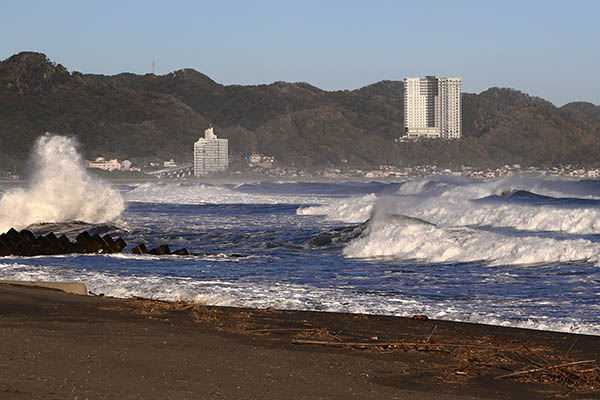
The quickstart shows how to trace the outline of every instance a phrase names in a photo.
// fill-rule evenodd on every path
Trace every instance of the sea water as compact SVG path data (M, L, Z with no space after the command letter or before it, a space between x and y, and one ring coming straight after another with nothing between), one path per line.
M129 245L121 255L79 255L0 258L0 279L84 282L93 293L119 297L137 296L165 300L185 300L214 305L263 307L408 316L424 313L431 318L600 335L600 182L533 178L512 178L478 181L441 176L385 182L300 182L268 181L242 182L178 181L113 185L88 177L70 143L47 135L43 147L48 154L48 162L65 151L73 156L67 166L76 173L65 174L63 168L41 164L26 185L0 184L0 227L28 228L37 233L64 233L72 239L83 230L123 237ZM190 256L131 255L131 248L141 242L149 248L167 243L172 249L187 248Z

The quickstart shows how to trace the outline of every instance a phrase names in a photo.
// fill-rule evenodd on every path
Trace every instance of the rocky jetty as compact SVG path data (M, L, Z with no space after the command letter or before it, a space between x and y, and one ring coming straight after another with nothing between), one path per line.
M121 237L114 239L108 234L101 236L97 234L91 235L86 231L79 234L74 242L64 235L58 237L52 232L45 235L35 236L30 230L22 230L19 232L12 227L8 232L0 234L0 256L23 256L27 257L43 255L57 255L77 253L86 254L96 254L119 253L124 250L127 244ZM178 255L188 255L187 249L182 249L172 252L168 245L163 245L151 250L147 250L145 244L140 244L133 249L133 254L142 254L165 255L173 254Z

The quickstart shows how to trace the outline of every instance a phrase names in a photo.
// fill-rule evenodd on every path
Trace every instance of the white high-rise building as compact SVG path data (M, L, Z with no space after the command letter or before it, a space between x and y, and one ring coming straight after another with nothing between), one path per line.
M212 127L205 130L205 137L200 139L194 143L194 174L196 177L216 172L225 171L228 167L228 139L217 139Z
M461 115L461 78L438 78L431 75L424 78L405 78L404 83L404 118L405 135L410 138L439 138L458 139L462 136Z

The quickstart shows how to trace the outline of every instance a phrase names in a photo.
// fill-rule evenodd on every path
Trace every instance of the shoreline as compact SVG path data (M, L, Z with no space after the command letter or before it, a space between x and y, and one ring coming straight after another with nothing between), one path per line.
M247 173L239 174L232 173L225 175L218 175L201 177L171 178L159 179L151 176L145 177L120 178L107 176L93 176L99 179L115 184L158 183L178 183L182 182L193 183L212 183L233 184L259 182L275 182L296 183L300 182L323 183L356 182L376 182L389 183L440 177L450 177L454 179L460 179L477 182L482 181L490 181L514 178L573 181L600 180L600 178L563 175L539 175L523 173L510 176L478 177L448 174L423 174L400 176L331 176L313 175L309 177L301 176L278 176ZM17 180L9 179L0 179L0 184L11 184L22 185L30 182L26 177Z
M189 303L74 295L55 290L0 283L0 361L5 371L0 378L0 393L14 399L83 396L98 398L126 397L263 399L356 398L388 399L529 398L596 398L600 396L600 336L594 336L457 322L374 315L207 306Z

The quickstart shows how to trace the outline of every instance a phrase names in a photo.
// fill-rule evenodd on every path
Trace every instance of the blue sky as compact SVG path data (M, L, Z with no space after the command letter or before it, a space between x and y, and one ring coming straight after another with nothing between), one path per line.
M253 84L277 81L305 81L327 90L353 89L385 79L392 80L428 75L457 76L463 78L463 91L477 93L493 86L510 87L547 99L558 105L580 100L600 104L600 0L546 1L375 1L334 0L272 1L111 1L2 1L0 5L0 60L24 50L39 51L71 71L113 75L121 72L150 73L154 59L158 75L184 68L193 68L224 84Z

